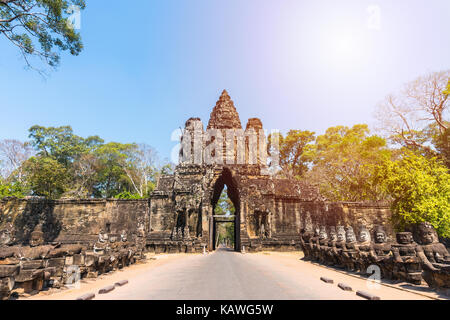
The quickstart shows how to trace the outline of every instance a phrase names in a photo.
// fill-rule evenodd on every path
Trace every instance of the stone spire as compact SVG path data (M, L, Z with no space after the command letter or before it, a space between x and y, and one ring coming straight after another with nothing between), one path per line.
M233 102L225 89L223 91L212 112L211 113L207 129L242 129L240 119Z

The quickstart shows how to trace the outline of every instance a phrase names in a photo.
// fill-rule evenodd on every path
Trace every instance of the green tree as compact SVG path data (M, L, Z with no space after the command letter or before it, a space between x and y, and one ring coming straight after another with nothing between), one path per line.
M377 169L378 181L382 185L393 200L392 204L393 222L397 229L402 230L408 225L425 221L431 223L436 229L439 235L446 238L450 237L450 174L448 168L442 164L442 162L436 158L429 158L410 152L406 152L396 161L387 160Z
M52 67L56 67L60 60L59 52L64 51L68 51L73 55L77 55L82 51L83 47L79 33L75 31L74 27L70 20L70 15L77 10L83 10L85 7L85 0L0 0L0 33L15 46L16 46L23 56L27 66L42 73L43 71L33 66L30 57L38 57L47 64Z
M69 126L53 127L44 127L35 125L29 129L29 137L31 140L31 145L38 151L38 155L45 157L50 157L56 160L68 168L71 163L82 155L90 152L102 145L104 141L99 136L91 136L87 138L83 138L74 134L72 128Z
M234 227L234 223L231 219L230 222L217 223L216 241L218 245L227 241L231 247L234 245L234 234L235 232ZM220 196L214 209L214 215L221 215L226 216L235 214L235 208L233 203L229 197L228 198L227 187L225 187L222 191Z
M227 188L225 187L222 191L220 196L215 207L214 212L215 215L234 215L235 211L235 209L234 205L228 196L227 192Z
M13 183L8 183L4 184L0 183L0 199L4 198L5 197L10 197L23 198L27 193L26 189L21 183L15 182Z
M82 155L71 164L69 171L69 175L71 179L70 185L68 191L63 195L67 197L80 198L87 198L92 197L101 196L100 192L95 188L98 182L99 176L100 162L96 155L89 153Z
M324 135L318 136L314 145L310 145L305 150L303 156L305 160L312 162L312 168L307 174L305 178L309 182L318 186L322 194L330 200L337 201L348 201L379 200L385 197L382 189L374 180L374 171L377 165L381 164L385 159L389 159L391 155L390 151L386 146L386 142L383 138L371 134L366 124L357 124L351 128L344 126L338 126L329 128Z
M57 199L64 193L67 188L69 181L68 182L69 177L67 169L60 163L53 158L45 157L32 157L24 163L27 174L27 181L30 187L32 194L38 196L42 196L51 199Z
M449 94L450 96L450 79L449 79L447 84L446 91L445 89L443 93L448 97Z
M156 150L151 146L144 144L131 144L128 149L124 151L126 157L121 163L124 170L131 184L134 193L138 194L141 198L148 197L149 195L154 189L156 185L158 156Z
M308 146L315 138L315 134L314 132L298 130L290 130L285 137L281 133L277 134L277 137L279 145L279 157L280 165L285 176L301 178L308 170L308 159L305 159L304 153ZM268 148L270 151L273 147L275 137L273 135L269 135L268 139L270 144Z
M234 246L235 234L234 223L232 222L224 222L222 223L218 223L217 226L217 238L216 240L218 245L225 243L227 243L230 247Z
M124 191L114 196L115 199L129 199L127 200L136 199L143 199L144 197L137 193L132 193L128 191Z
M99 146L94 152L99 161L98 182L96 187L102 197L112 198L124 191L129 191L133 188L124 168L129 154L136 146L135 144L124 144L115 142L112 142Z

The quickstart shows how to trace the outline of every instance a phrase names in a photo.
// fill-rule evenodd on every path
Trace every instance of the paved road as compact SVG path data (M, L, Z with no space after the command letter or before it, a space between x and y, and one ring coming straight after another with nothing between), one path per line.
M200 255L190 256L160 268L155 269L150 273L141 275L121 290L116 290L104 296L97 295L97 299L148 299L152 300L159 299L194 299L216 299L220 300L239 299L251 300L262 299L335 299L337 294L343 298L356 299L356 295L346 295L339 289L326 285L317 279L305 279L301 282L294 281L288 274L284 274L271 263L263 263L250 254L242 254L224 249L220 249L206 256Z
M168 265L163 268L156 269L150 274L141 276L138 281L129 284L125 291L119 290L98 298L113 299L206 299L218 299L222 300L235 299L292 299L300 296L307 299L321 298L305 286L291 290L289 280L275 275L270 267L256 265L249 256L222 249L220 249L206 256L192 256Z
M241 254L223 248L207 255L196 254L186 255L159 255L157 260L143 265L135 265L110 275L106 275L92 282L82 284L81 289L69 290L46 296L37 295L32 299L75 299L79 296L88 292L96 293L96 300L125 299L148 300L211 300L234 300L238 299L249 300L264 300L293 299L297 300L338 299L362 299L355 294L355 290L365 290L377 295L384 299L426 299L426 297L413 293L384 286L378 288L368 287L366 279L349 276L331 269L322 267L300 260L300 253ZM130 282L123 287L119 287L107 294L101 295L97 293L99 289L122 279L126 279ZM353 288L352 292L343 291L336 286L340 282L344 282ZM319 280L322 275L333 279L335 284L327 284Z
M203 299L231 300L238 299L250 300L263 299L277 300L278 299L362 299L354 293L345 292L338 288L336 282L333 286L320 281L320 268L299 260L298 258L288 260L284 263L266 255L242 254L224 249L220 249L206 256L200 255L190 256L156 269L147 274L143 274L133 279L127 287L123 287L103 296L97 295L97 299L184 299L192 300ZM302 270L300 263L305 265Z

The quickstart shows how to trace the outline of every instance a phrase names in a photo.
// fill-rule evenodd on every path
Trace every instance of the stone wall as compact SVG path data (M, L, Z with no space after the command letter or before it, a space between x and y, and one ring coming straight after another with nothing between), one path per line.
M188 239L174 240L174 229L177 224L174 200L166 194L155 193L150 200L112 200L98 199L76 200L14 199L12 198L0 200L0 245L29 245L31 234L40 225L45 243L80 244L87 244L96 242L100 233L106 233L112 236L126 234L129 240L134 240L138 234L146 237L147 246L151 251L157 245L165 247L157 250L165 252L176 250L168 248L172 246L183 248L179 243L184 241L184 245L201 247L207 243L202 235L208 231L208 216L203 212L192 211L188 215L189 235ZM369 230L375 225L383 224L389 235L394 235L389 221L390 213L388 204L378 203L352 203L348 202L334 203L319 201L301 201L295 198L285 198L274 195L269 196L259 195L258 205L251 197L241 200L241 232L242 245L258 250L262 249L285 250L298 248L300 233L308 216L315 225L334 226L338 225L351 226L356 230L360 224L364 224ZM184 252L191 249L179 249Z
M0 201L0 245L29 244L31 234L37 227L43 230L45 243L57 242L64 243L89 243L97 240L100 232L116 235L124 233L130 238L135 237L139 230L148 225L149 207L149 200L110 200L98 199L76 200L16 199L12 198L7 198Z
M361 224L365 226L372 231L375 225L383 225L391 240L394 240L394 233L390 221L391 212L388 203L360 202L340 202L336 203L320 201L298 201L294 199L280 198L275 198L269 219L270 235L265 237L260 233L261 223L256 214L250 210L246 213L248 222L247 226L249 238L249 242L247 245L250 251L255 250L294 250L299 248L300 234L302 229L305 225L306 219L310 219L313 225L335 226L339 225L352 226L356 231ZM267 205L270 209L270 203L268 200Z

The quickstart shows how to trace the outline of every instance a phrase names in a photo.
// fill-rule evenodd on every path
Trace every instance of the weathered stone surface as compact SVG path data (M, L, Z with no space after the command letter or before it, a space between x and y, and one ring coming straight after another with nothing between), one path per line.
M242 128L238 113L237 112L233 102L228 94L229 93L224 89L212 112L211 113L209 122L207 128L210 129L240 129Z
M15 281L13 276L9 276L11 277L1 277L0 280L0 300L7 300L10 296L15 284Z
M420 285L423 278L430 287L441 290L450 289L450 264L448 250L443 244L439 243L433 227L427 223L422 223L415 226L419 233L417 237L418 245L413 239L411 232L400 232L396 234L397 242L390 243L386 242L387 237L383 227L377 226L373 229L374 242L371 241L370 232L365 226L361 226L358 241L351 227L338 226L336 230L333 226L329 228L329 236L325 226L313 227L311 220L307 219L300 239L303 252L306 260L317 261L326 265L332 265L352 271L359 271L364 274L371 275L385 279L391 279L404 281Z
M114 285L110 285L110 286L105 287L101 289L100 289L98 293L101 294L105 294L110 292L114 290L115 288L115 286Z
M59 268L63 268L65 264L65 258L52 258L48 260L47 266L50 267L54 267L58 269Z
M352 288L348 285L344 283L340 283L339 282L338 287L345 291L353 291Z
M20 270L20 271L19 275L15 277L15 281L18 282L25 282L33 280L44 277L44 270L42 269L38 269L34 270Z
M45 260L41 260L43 259L39 260L21 261L21 268L25 270L30 269L35 269L44 268L45 266Z
M319 279L326 283L333 284L334 282L334 280L326 277L322 277Z
M14 276L18 275L20 270L20 265L0 265L0 278Z
M119 281L115 283L115 286L123 286L127 284L128 284L128 280L121 280L123 281Z
M365 291L358 290L355 294L369 300L381 300L379 296L374 295Z
M93 293L88 293L86 294L81 296L76 299L77 300L83 300L83 301L87 300L91 300L95 298L95 294Z

